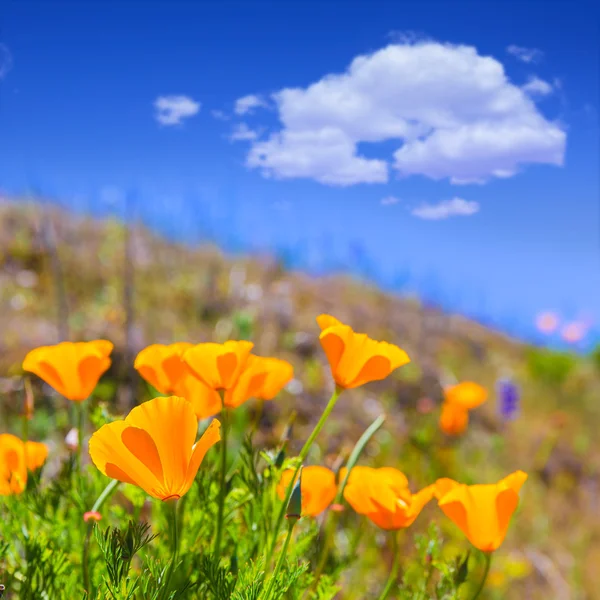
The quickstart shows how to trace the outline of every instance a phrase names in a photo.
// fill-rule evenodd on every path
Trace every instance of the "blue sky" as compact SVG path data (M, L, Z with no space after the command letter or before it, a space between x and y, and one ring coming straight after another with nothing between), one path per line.
M577 2L287 2L46 2L3 2L0 15L0 189L13 195L34 187L80 209L101 211L123 192L136 191L139 216L174 235L192 238L202 233L205 221L254 247L302 245L317 251L328 245L343 258L350 243L359 239L376 272L387 283L410 275L408 287L441 295L455 308L528 333L538 311L555 310L566 320L588 318L600 324L600 244L598 116L598 28L590 6Z

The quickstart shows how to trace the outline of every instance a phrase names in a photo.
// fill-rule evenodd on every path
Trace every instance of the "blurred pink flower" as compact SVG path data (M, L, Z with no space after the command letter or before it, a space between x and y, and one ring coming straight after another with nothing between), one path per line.
M83 518L85 522L93 521L97 522L101 520L101 515L99 512L95 511L89 511L85 513L84 514Z
M557 329L559 322L558 316L552 312L546 312L538 315L536 321L536 325L539 331L546 334L549 334L553 332Z
M70 451L75 452L78 448L79 442L78 435L78 431L76 428L72 428L65 437L65 443L67 447Z
M572 322L567 324L562 328L561 332L561 336L563 340L569 343L573 344L579 342L584 339L587 333L587 327L585 323L581 322Z

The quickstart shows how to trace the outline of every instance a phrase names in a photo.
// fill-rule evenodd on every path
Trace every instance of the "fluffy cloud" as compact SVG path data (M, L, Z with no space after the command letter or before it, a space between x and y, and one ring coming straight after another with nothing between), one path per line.
M479 204L474 201L468 201L458 197L452 199L440 202L436 204L424 204L412 210L411 214L419 218L429 220L440 220L448 218L452 216L471 216L479 211Z
M231 118L221 110L211 110L211 113L212 117L218 120L225 121L227 121Z
M5 77L12 67L12 56L7 46L0 44L0 79L3 79Z
M155 100L154 105L156 111L155 118L161 124L166 126L177 125L181 123L186 118L193 116L199 112L201 105L188 96L181 95L177 96L173 95L171 96L160 96Z
M235 125L232 132L230 136L230 141L250 141L254 140L259 136L258 132L249 128L247 124L243 122Z
M553 86L549 83L535 76L529 78L528 82L522 86L522 90L531 95L539 95L544 96L550 94L553 90Z
M400 201L400 199L394 196L386 196L380 200L380 204L383 206L388 206L396 204Z
M534 48L530 48L522 47L515 45L509 45L506 49L506 51L514 56L519 60L526 63L536 63L542 60L543 54L541 50Z
M278 178L310 178L325 184L345 186L360 183L382 183L388 181L390 165L387 160L363 156L358 149L358 143L376 143L397 139L399 147L393 154L392 166L400 176L421 175L434 179L449 179L453 184L483 182L494 177L511 177L526 163L562 164L566 135L560 127L544 118L528 94L507 79L502 65L493 58L480 56L473 47L427 42L392 44L372 54L356 57L344 73L327 75L307 88L285 88L273 95L283 127L265 140L255 141L247 157L247 166L261 170L264 176Z
M248 95L238 99L235 104L234 111L236 114L241 115L247 114L253 112L254 109L267 107L265 100L261 96L255 95Z

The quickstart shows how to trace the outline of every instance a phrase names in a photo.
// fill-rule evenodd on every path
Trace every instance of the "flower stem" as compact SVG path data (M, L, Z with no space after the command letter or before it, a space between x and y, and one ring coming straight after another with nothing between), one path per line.
M278 575L285 560L286 555L289 544L291 539L294 526L298 519L295 517L289 519L288 524L288 529L286 538L282 549L280 554L274 571L272 575L266 592L264 596L264 600L269 600L272 590Z
M476 591L471 600L476 600L480 595L485 586L485 585L490 568L492 556L492 552L484 552L485 560L485 566L483 575L479 585Z
M334 500L334 504L341 504L343 498L343 494L351 471L361 454L366 445L383 424L386 416L380 415L367 429L359 439L354 447L346 465L347 468L345 476L338 488L336 496ZM339 517L339 513L329 511L321 556L314 578L312 589L315 590L321 575L327 562L333 539L336 524Z
M221 452L220 477L219 486L218 507L217 528L215 541L214 554L219 557L222 538L224 509L226 493L227 448L228 422L228 416L227 409L223 406L222 415L222 429Z
M77 424L78 436L77 459L77 469L79 477L82 478L83 476L83 469L82 458L83 446L84 432L83 432L85 416L84 405L85 401L81 401L83 402L78 403L76 408L77 412L77 418L78 422Z
M278 535L292 492L299 471L315 439L323 427L329 415L332 411L342 390L342 389L336 386L335 390L315 427L303 447L299 455L299 461L287 487L286 494L280 509L275 526L271 543L267 556L265 567L268 568L272 557L277 540Z
M397 536L397 532L392 532L392 538L393 564L386 585L379 598L379 600L386 600L389 594L397 580L400 566L400 554Z
M172 559L170 564L161 596L161 598L169 598L169 588L173 572L175 568L178 557L179 545L178 502L178 500L168 500L164 502L168 504L171 511L170 523L172 528Z

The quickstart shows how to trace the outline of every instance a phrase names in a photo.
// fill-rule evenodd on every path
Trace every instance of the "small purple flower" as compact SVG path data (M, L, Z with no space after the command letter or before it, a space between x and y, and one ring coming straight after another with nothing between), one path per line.
M498 411L501 417L505 420L513 420L517 418L520 407L520 389L511 379L505 378L497 380L497 391Z

